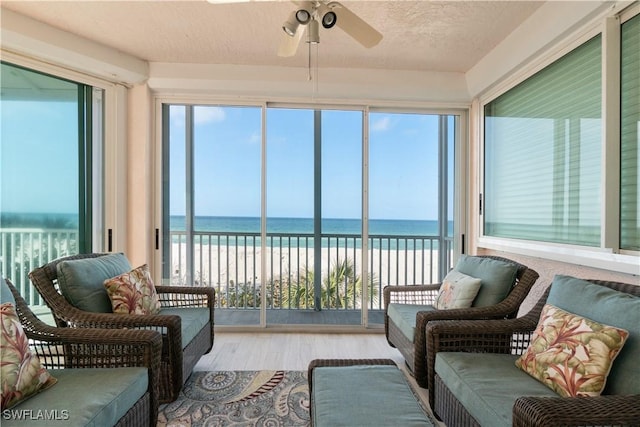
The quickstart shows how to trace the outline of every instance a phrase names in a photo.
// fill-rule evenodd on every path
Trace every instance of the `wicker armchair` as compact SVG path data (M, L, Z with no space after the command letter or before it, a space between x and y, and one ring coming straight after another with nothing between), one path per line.
M159 403L167 403L176 400L180 391L200 357L212 349L214 337L214 315L215 291L211 288L155 285L158 294L162 308L182 308L193 307L208 308L209 318L204 326L184 348L182 342L181 318L176 315L159 314L155 315L133 315L89 312L81 310L70 304L60 292L57 282L57 266L61 261L100 257L107 254L92 253L71 256L58 259L34 270L28 276L53 313L57 326L63 327L122 329L152 329L161 332L163 341L159 380Z
M516 319L470 321L442 321L430 322L426 332L428 352L427 360L429 400L434 413L448 425L478 426L479 424L456 398L435 372L436 356L438 352L460 352L493 353L520 355L527 350L539 320L540 315L549 294L548 289L535 305L526 315ZM543 397L523 396L517 398L513 407L513 426L565 426L610 425L639 426L640 420L640 395L603 395L596 397ZM615 282L596 280L589 280L589 282L640 297L640 286Z
M388 343L399 350L405 359L407 365L414 376L418 385L423 388L427 388L427 373L426 366L427 348L425 340L425 333L428 322L436 320L477 319L491 319L512 318L516 316L520 306L539 276L536 271L512 260L496 256L478 256L477 258L485 258L508 262L517 265L516 282L507 297L499 303L491 306L429 311L419 311L416 317L414 340L410 340L393 321L387 314L390 303L414 304L419 305L434 305L441 284L414 285L408 286L388 286L384 288L384 309L385 333Z
M118 422L117 426L156 426L158 414L157 389L162 339L158 332L146 330L77 329L53 327L44 323L34 315L23 298L9 280L5 281L15 301L15 311L28 338L31 351L38 355L42 366L55 377L55 371L61 369L81 369L131 367L147 367L149 375L148 390L125 414ZM42 394L57 393L55 384L51 389L45 390ZM55 398L47 398L49 402L54 402ZM83 402L75 402L81 407Z

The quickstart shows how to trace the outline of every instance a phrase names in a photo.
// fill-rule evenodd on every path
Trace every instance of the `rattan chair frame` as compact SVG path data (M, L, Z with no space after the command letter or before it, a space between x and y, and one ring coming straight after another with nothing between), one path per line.
M52 312L57 325L61 327L123 329L152 329L161 333L163 343L160 364L159 387L159 403L168 403L176 400L182 387L190 375L199 358L211 350L214 339L214 322L215 290L211 288L186 286L171 286L155 285L162 308L181 307L201 307L209 309L209 319L205 325L185 348L182 347L181 320L178 315L134 315L90 312L81 310L70 304L61 293L57 281L57 266L61 261L93 258L108 255L104 253L90 253L63 257L35 269L28 276Z
M429 400L435 414L448 425L473 426L479 425L443 383L435 372L435 360L438 352L467 352L513 354L523 354L528 347L549 293L549 287L533 308L525 316L515 319L467 321L440 321L430 322L426 330L427 350ZM602 395L597 397L582 398L562 397L518 397L513 408L513 426L562 426L613 425L636 426L640 425L640 395ZM640 286L612 281L588 280L593 283L640 297Z
M55 377L55 370L62 369L115 368L120 367L146 367L149 374L148 390L128 411L115 425L137 427L145 425L152 427L156 425L158 417L158 380L162 339L159 332L148 330L121 330L92 328L88 329L62 328L48 325L35 316L24 299L10 281L5 280L15 300L16 313L29 341L30 349L38 356L43 367ZM44 393L55 393L55 386Z
M397 348L403 356L410 371L414 376L418 385L423 388L427 388L427 347L425 339L425 331L429 322L439 320L490 319L515 318L522 303L539 277L538 273L527 266L506 258L498 256L478 256L478 258L486 258L508 262L517 265L516 282L505 299L499 303L491 306L429 311L422 311L417 314L414 339L410 340L387 315L389 304L396 303L426 305L434 305L441 284L398 286L386 286L383 291L384 297L384 322L386 339L391 346Z

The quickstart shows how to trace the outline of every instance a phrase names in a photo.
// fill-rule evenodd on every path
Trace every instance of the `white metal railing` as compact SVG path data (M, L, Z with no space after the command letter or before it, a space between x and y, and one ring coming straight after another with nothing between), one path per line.
M43 305L44 303L28 278L28 273L34 269L50 261L60 257L77 253L79 233L76 229L52 229L30 228L0 228L0 274L4 277L9 278L30 305Z
M313 234L287 233L271 233L267 234L266 253L262 253L260 233L216 232L193 232L193 264L190 269L187 247L187 234L183 231L171 231L171 284L182 285L210 286L216 289L218 307L253 309L261 307L261 278L262 262L266 263L266 294L267 308L282 309L299 309L315 307L314 279L316 264ZM341 309L359 309L364 283L368 283L368 309L383 309L382 290L385 285L407 285L438 282L440 265L451 267L452 251L451 239L440 239L436 236L413 235L369 235L368 280L362 281L362 241L360 235L332 234L321 234L320 270L322 287L320 298L322 308ZM437 261L441 255L445 257L444 264Z
M186 232L172 231L171 236L171 284L182 285L210 286L216 289L218 306L222 308L237 308L254 309L260 307L262 290L260 274L263 261L267 264L266 293L267 308L282 309L295 309L312 308L315 303L314 285L315 259L313 234L296 234L280 233L267 235L266 253L262 253L259 233L201 232L194 233L192 274L188 275L186 240ZM451 239L440 239L436 236L369 235L369 253L366 258L368 274L367 280L362 280L362 241L359 235L323 234L321 240L320 270L322 287L319 297L323 308L340 309L360 309L363 287L368 284L368 309L382 309L382 288L387 285L407 285L437 282L441 264L451 268L452 248ZM73 229L0 228L0 273L11 280L30 305L45 304L29 281L28 272L56 258L77 253L78 231ZM441 256L445 256L444 265L438 261Z

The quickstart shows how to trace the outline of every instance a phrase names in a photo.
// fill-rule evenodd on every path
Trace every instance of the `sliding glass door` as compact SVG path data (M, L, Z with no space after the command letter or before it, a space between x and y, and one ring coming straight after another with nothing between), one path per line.
M266 319L269 324L361 324L362 282L360 276L362 219L362 129L363 113L359 111L270 108L267 112L266 168L267 244L267 281L270 304Z
M92 149L102 141L100 133L102 116L102 90L3 62L1 66L0 145L0 275L12 280L30 305L44 304L29 282L28 273L35 268L58 257L92 250L92 220L95 207L91 180L95 154Z
M218 106L164 105L164 281L176 285L210 286L216 288L218 304L216 324L229 326L312 325L370 326L383 324L382 288L387 285L406 285L436 282L446 273L452 261L454 184L453 163L459 120L457 116L331 108L311 108L284 106Z

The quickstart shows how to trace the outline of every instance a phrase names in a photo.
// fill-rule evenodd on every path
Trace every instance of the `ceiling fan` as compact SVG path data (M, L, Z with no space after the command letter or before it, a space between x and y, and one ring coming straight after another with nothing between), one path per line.
M340 28L364 47L370 48L378 44L383 39L383 35L339 2L326 0L312 1L291 1L297 6L282 25L283 33L277 56L288 57L295 55L306 28L307 32L307 42L312 44L319 43L319 29L320 25L327 30L336 26ZM234 3L252 1L257 0L206 0L212 3Z
M284 57L293 56L296 52L306 26L308 43L319 43L319 26L328 29L337 26L366 48L370 48L378 44L384 36L339 2L333 1L293 1L297 8L291 13L283 25L284 35L278 50L278 55Z

